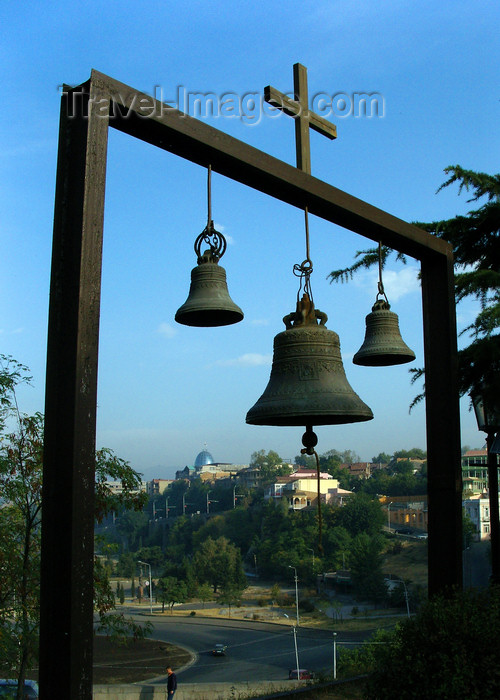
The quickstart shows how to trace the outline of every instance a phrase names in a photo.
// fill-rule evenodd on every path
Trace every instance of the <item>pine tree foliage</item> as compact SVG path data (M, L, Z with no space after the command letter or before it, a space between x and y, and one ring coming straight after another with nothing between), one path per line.
M438 191L457 183L459 196L463 191L470 193L469 203L475 202L479 205L466 214L443 220L430 222L414 222L416 226L451 243L453 247L455 266L455 293L457 302L470 298L478 300L481 308L473 323L463 329L462 333L469 333L472 340L469 346L459 352L460 384L460 395L479 393L484 396L490 406L497 406L500 394L500 193L500 174L492 175L465 169L458 165L445 167L445 172L448 177ZM329 273L330 281L348 281L358 271L378 263L378 248L356 252L357 261L351 267ZM385 267L391 250L382 245L382 263ZM412 370L413 375L412 382L423 377L423 370ZM423 392L413 401L412 406L425 396ZM397 259L405 261L401 254L397 254Z

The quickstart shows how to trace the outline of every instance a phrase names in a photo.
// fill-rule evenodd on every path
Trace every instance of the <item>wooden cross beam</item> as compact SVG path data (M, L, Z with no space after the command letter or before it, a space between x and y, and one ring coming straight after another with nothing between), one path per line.
M293 67L294 83L294 100L270 86L264 87L264 97L266 101L295 119L296 154L297 168L311 175L309 127L331 139L337 138L336 126L313 112L309 111L308 99L307 68L297 62Z

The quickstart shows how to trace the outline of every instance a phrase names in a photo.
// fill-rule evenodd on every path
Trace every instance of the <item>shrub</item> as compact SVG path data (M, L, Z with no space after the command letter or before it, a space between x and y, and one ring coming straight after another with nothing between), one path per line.
M403 545L401 541L397 540L392 543L392 544L388 550L389 554L395 555L400 554L403 549Z
M304 598L300 600L299 601L299 609L306 613L308 612L312 612L315 610L315 606L313 602L309 599L308 598Z
M414 698L466 698L470 700L500 697L500 667L498 663L500 656L500 588L496 586L484 591L471 590L456 593L448 598L437 597L424 604L417 615L398 626L388 643L375 646L373 672L368 684L366 699L379 700L394 697L403 700Z

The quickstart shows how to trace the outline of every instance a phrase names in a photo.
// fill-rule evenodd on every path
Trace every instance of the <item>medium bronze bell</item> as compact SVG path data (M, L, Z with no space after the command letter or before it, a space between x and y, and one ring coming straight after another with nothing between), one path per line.
M273 361L270 379L265 391L257 402L247 413L246 422L250 424L284 426L343 424L371 420L373 416L372 412L353 391L347 380L341 358L339 338L336 333L326 328L327 315L316 309L305 293L295 311L284 318L286 330L275 336Z
M199 264L191 270L191 283L188 298L175 314L175 319L178 323L190 326L203 327L211 327L229 325L236 323L242 320L244 316L243 312L231 299L228 292L225 269L219 266L217 262L206 261Z
M364 342L353 358L353 364L368 366L385 366L403 364L415 360L415 354L404 342L401 336L399 327L398 316L390 310L390 305L386 300L378 299L372 308L372 312L366 316L366 330Z

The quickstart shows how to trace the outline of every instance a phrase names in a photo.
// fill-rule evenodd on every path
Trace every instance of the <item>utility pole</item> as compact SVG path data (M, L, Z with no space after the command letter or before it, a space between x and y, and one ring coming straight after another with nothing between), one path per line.
M289 565L288 569L289 568L290 568L294 569L295 575L294 577L295 581L295 587L296 607L296 622L297 628L299 625L299 614L298 593L298 580L297 571L296 567Z
M244 497L244 494L236 494L236 486L233 486L233 510L236 506L236 499L239 497Z

